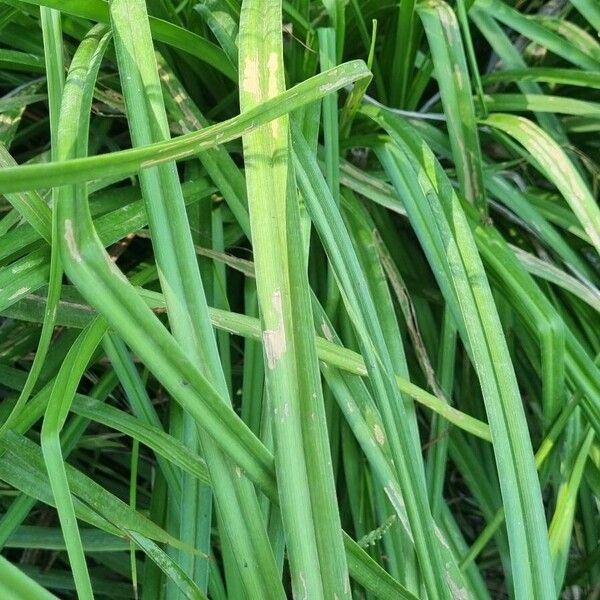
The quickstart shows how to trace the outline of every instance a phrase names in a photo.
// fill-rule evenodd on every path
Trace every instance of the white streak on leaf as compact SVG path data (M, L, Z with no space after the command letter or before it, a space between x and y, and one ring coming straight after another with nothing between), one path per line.
M453 599L454 600L469 600L469 594L466 588L459 586L452 578L448 573L446 577Z
M19 289L16 292L7 299L10 301L14 300L27 293L30 291L30 287L23 287Z
M82 262L82 259L75 241L72 223L71 219L66 219L64 223L64 229L65 231L64 236L69 252L73 259L77 262Z
M373 432L376 440L379 445L383 445L385 442L385 436L383 431L379 424L375 424L373 428Z
M332 332L327 322L323 321L322 320L321 327L324 336L328 341L332 342L334 341Z
M304 593L303 600L308 600L308 593L306 581L305 577L303 572L302 571L299 573L299 577L302 583L304 589Z
M263 339L268 368L273 369L287 349L287 343L283 315L281 292L278 288L272 294L272 306L276 316L277 325L275 329L267 330L263 331Z
M450 547L449 547L445 537L441 530L436 526L434 526L435 535L443 546L450 551Z

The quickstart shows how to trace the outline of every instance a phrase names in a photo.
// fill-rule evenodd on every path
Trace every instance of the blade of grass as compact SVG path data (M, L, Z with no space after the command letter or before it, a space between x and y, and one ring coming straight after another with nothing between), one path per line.
M483 123L505 132L516 140L526 148L528 152L534 154L544 173L557 187L579 220L584 229L589 236L596 251L600 253L600 211L587 185L562 149L552 138L536 125L523 117L501 114L495 114L490 116Z
M571 98L544 94L494 94L484 96L483 100L490 112L522 112L526 111L541 112L547 112L561 114L582 115L597 119L600 115L600 104Z
M489 429L486 424L448 405L442 400L411 382L404 377L396 375L396 382L399 390L435 412L456 426L485 440L490 440ZM368 375L365 363L361 355L321 337L316 337L317 354L321 361L347 372L361 376ZM211 308L209 312L213 327L256 341L262 341L259 319ZM80 328L84 328L95 315L93 307L74 302L60 301L57 324ZM45 301L43 296L31 294L20 303L22 308L17 305L1 313L16 318L40 322ZM148 305L156 310L164 310L164 300L154 292L139 289L140 294L145 297Z
M220 191L244 232L249 233L249 226L247 214L247 203L244 178L241 172L224 147L218 146L200 154L199 159ZM159 58L159 72L165 93L166 102L172 99L175 106L171 108L168 102L166 107L171 117L184 126L184 130L190 132L199 130L209 125L208 121L189 97L185 89L164 61Z
M49 399L41 432L41 447L66 544L70 563L78 595L83 599L93 598L93 593L75 515L75 511L71 497L59 436L67 417L71 402L82 375L87 366L89 358L100 342L106 328L103 321L100 317L91 323L80 335L64 361Z
M139 515L130 511L126 504L120 502L84 476L69 467L68 472L73 492L85 499L86 505L77 505L82 512L89 505L106 517L114 521L122 529L128 532L135 531L139 532L147 538L163 541L175 546L180 544L152 523L141 519ZM414 600L413 596L388 575L352 540L348 536L344 536L344 544L353 577L379 598L399 597ZM28 450L28 458L26 464L39 470L37 465L41 463L41 457L37 457L34 447L24 438L15 437L13 433L9 431L10 443L5 446L5 450L25 446ZM98 520L89 510L82 513L89 522L104 528ZM277 495L271 491L270 496L272 500L277 501ZM33 486L39 490L36 482ZM391 592L397 596L390 596Z
M17 213L21 215L32 225L35 230L45 241L50 242L51 238L51 211L40 195L36 192L24 192L13 194L6 194L7 199L15 209ZM17 167L16 163L4 145L0 145L0 165L2 168L11 167Z
M41 446L66 543L77 592L81 598L93 598L93 592L77 526L69 489L60 442L60 434L67 417L70 403L87 364L87 358L96 348L105 330L104 322L96 320L82 333L65 358L48 403L41 431ZM85 39L72 61L69 78L62 95L60 118L55 126L56 158L64 158L86 154L88 125L83 125L80 138L70 136L71 131L65 124L74 114L68 110L72 101L76 112L78 97L73 98L72 85L78 86L79 69L89 69L95 79L109 37L104 26L97 26ZM19 407L19 402L24 402L33 388L46 353L49 348L55 320L56 307L60 297L62 271L59 248L55 243L52 250L50 264L50 279L47 308L37 355L15 410ZM59 27L60 14L42 9L42 19L47 14L48 26L56 30L51 34L45 34L58 48L58 52L62 54L62 45L56 44L61 38ZM56 240L58 231L57 204L62 201L62 190L57 190L53 195L55 205L53 212L53 239ZM59 72L55 79L62 83L62 59L54 66ZM63 92L59 83L56 94ZM59 133L61 137L60 147L57 142Z
M140 419L132 416L125 412L85 396L77 395L74 400L71 409L74 413L126 434L153 450L163 458L191 474L204 483L210 483L210 481L204 460L198 455L189 452L183 443L166 433L160 428L145 423Z
M231 79L235 79L235 72L222 50L204 38L192 32L167 21L151 17L150 24L153 34L157 40L163 42L181 50L209 64ZM21 0L28 4L47 7L59 10L67 14L102 23L108 24L110 19L109 14L109 3L103 0L86 0L85 4L76 0Z
M249 209L266 368L266 385L272 413L277 478L294 594L314 598L349 597L350 593L345 556L341 551L342 541L340 520L337 508L317 358L314 341L307 275L303 257L298 202L289 157L287 116L243 137ZM284 90L282 43L280 31L281 7L279 2L270 2L261 8L261 3L246 0L242 7L240 26L240 107L245 112Z
M600 8L592 0L570 0L570 2L586 19L598 32L600 29Z
M535 21L539 23L546 28L559 34L563 39L600 64L600 46L593 36L573 22L551 16L546 16L542 14L535 16Z
M186 134L174 139L150 144L146 146L92 157L0 169L0 189L1 193L25 191L57 185L66 185L104 178L130 175L141 169L149 168L165 162L187 158L198 154L204 150L232 140L304 105L315 101L346 86L371 76L362 61L351 61L310 78L234 118L210 126L199 131Z
M509 68L505 70L499 70L483 75L483 84L490 83L520 81L533 81L546 83L559 84L597 89L600 88L600 73L566 68L540 67L531 67L527 68Z
M158 442L163 435L163 426L150 398L149 398L140 375L126 346L120 338L111 331L107 331L103 339L103 347L126 394L134 414L137 418L134 425L127 414L119 412L119 418L109 418L114 409L108 407L103 404L95 406L97 410L91 418L88 413L87 418L101 422L108 426L129 434L135 439L144 443L149 447L157 451L154 442ZM181 483L175 471L168 462L170 456L176 457L181 454L173 448L172 453L166 454L160 451L164 459L157 458L159 466L174 498L181 498ZM145 434L143 439L139 437L138 425L150 427L156 434ZM204 480L208 481L209 477L204 464ZM72 407L73 412L77 412L77 397ZM175 444L179 441L168 435L169 440ZM131 428L126 431L122 428L131 423ZM109 424L106 419L111 420ZM118 422L119 426L115 427Z
M297 128L293 127L293 136L296 170L301 189L313 221L326 248L340 286L344 303L361 342L361 347L372 384L377 391L376 398L384 421L386 437L390 443L414 538L421 571L428 592L434 597L445 597L448 588L447 575L454 585L461 586L452 580L454 573L442 568L440 550L429 509L420 449L414 442L414 429L406 422L404 405L393 380L391 359L385 348L384 336L368 288L339 212L331 202L331 195L315 160ZM317 198L328 199L320 202Z
M4 544L9 535L23 522L36 503L35 498L22 494L9 507L0 523L0 547ZM27 412L21 413L20 422L14 422L15 429L21 432L26 431L43 415L51 389L51 381L44 389L32 398ZM63 435L63 452L66 457L73 450L76 443L83 434L87 426L87 422L83 419L75 419L68 423ZM110 393L116 383L110 373L104 377L91 389L90 394L103 402ZM23 386L26 378L22 377L21 386Z
M0 555L0 592L4 598L15 600L54 600L58 598L46 590L16 567L5 558Z
M427 35L435 67L436 76L446 117L455 166L463 195L466 199L474 204L484 219L487 214L487 204L483 182L481 154L469 75L459 27L455 14L449 6L440 0L419 4L418 12Z
M515 9L500 0L477 0L475 7L488 13L496 19L523 35L545 47L552 52L579 67L586 70L597 71L600 65L597 61L575 46L537 22L533 18L522 14Z
M59 119L64 87L64 73L61 17L60 12L45 7L40 9L40 17L44 42L51 136L51 155L53 159L64 158L64 150L61 146L62 134ZM61 294L62 268L58 248L55 244L51 249L48 294L46 311L36 354L26 383L12 411L0 428L0 434L24 408L31 392L35 386L51 343L55 322L56 308ZM53 209L51 223L52 236L56 236L57 227L56 210ZM55 188L52 192L52 202L55 207L60 197L60 192ZM39 209L34 200L34 207L45 217L47 212ZM90 49L94 52L94 41ZM33 194L32 199L38 199Z
M409 88L409 80L413 64L415 49L416 21L415 16L417 4L414 0L400 3L395 31L395 35L392 68L393 75L390 84L390 105L403 108L406 102Z
M550 455L557 447L558 440L578 404L579 398L575 397L565 406L540 445L535 455L536 467L539 471ZM505 517L504 509L500 508L488 522L486 526L472 545L468 553L465 554L461 562L461 568L464 569L473 561L489 541L496 531L501 525Z
M66 464L66 474L73 497L72 501L77 517L102 530L122 537L134 532L148 539L167 544L179 548L184 548L180 542L142 514L133 510L124 502L72 466ZM42 452L39 446L24 436L18 434L10 430L0 442L0 446L7 460L0 468L2 479L12 484L17 488L49 505L54 505L51 485L47 473ZM193 548L185 547L189 551L196 552Z
M149 221L161 286L164 291L170 326L181 347L199 366L204 375L211 381L225 406L230 406L229 394L220 362L215 338L209 321L206 302L175 164L169 163L140 173L140 181ZM275 564L260 514L257 500L250 481L236 473L236 465L229 460L212 438L200 429L198 439L205 455L219 509L218 523L229 541L246 591L251 596L277 598L283 596L283 590L277 580ZM168 139L168 128L149 26L144 2L113 0L110 6L111 21L124 96L129 113L129 125L134 145L143 145ZM193 520L198 520L201 506L184 508ZM191 427L193 416L184 414L182 427Z
M580 298L596 311L600 313L600 294L597 288L583 284L575 278L569 275L553 264L538 258L534 255L526 252L513 245L512 250L526 270L531 274L551 282L559 286Z
M50 527L22 525L9 538L6 545L7 548L37 548L51 550L65 550L66 548L63 536L60 528ZM80 532L84 549L91 552L113 552L126 550L129 546L127 541L102 531L90 528L83 528Z
M473 230L476 234L476 241L487 256L493 258L488 264L499 275L511 291L508 295L514 310L521 315L526 327L533 327L542 344L542 349L550 358L555 352L556 342L553 341L552 330L557 328L564 329L560 316L514 258L510 252L506 253L505 242L490 228L484 227L472 220ZM565 332L565 365L567 376L576 389L585 390L583 402L587 417L597 430L600 426L598 418L600 404L599 389L593 382L597 375L596 369L591 360L568 328ZM546 375L559 383L562 379L555 374L557 370L550 360ZM504 248L504 260L497 260L498 250L493 250L490 244L496 245L500 249ZM427 134L427 141L435 141ZM449 150L444 150L443 154L449 154ZM506 264L510 264L512 268L506 268ZM555 394L548 394L551 399Z
M481 9L476 5L469 12L469 16L498 56L505 68L512 69L518 69L529 67L525 59L513 43L509 36L488 11ZM559 119L555 115L540 113L535 116L540 124L559 141L567 141L566 137ZM528 81L519 81L517 85L522 93L529 94L542 94L542 89L537 83Z
M404 202L422 236L422 242L446 298L454 304L458 301L453 318L463 326L458 329L474 358L484 396L500 478L505 505L510 506L508 526L515 591L520 597L542 598L554 595L552 576L547 576L551 566L539 485L533 463L533 455L514 373L491 293L464 216L449 183L439 179L441 168L429 173L416 157L421 155L426 164L436 165L431 152L422 142L414 138L399 119L381 113L374 116L394 138L395 143L380 151L379 155ZM475 288L466 282L476 276L479 283ZM440 229L434 232L428 223L436 223ZM414 153L415 158L412 164L406 159ZM523 524L530 530L524 535ZM420 192L413 182L423 187ZM432 202L431 209L424 210Z
M569 474L563 482L558 492L556 508L549 527L549 538L551 551L554 564L555 584L559 590L563 584L571 543L571 535L574 521L578 492L583 475L583 471L595 436L593 429L588 427L582 436L573 460L569 465Z

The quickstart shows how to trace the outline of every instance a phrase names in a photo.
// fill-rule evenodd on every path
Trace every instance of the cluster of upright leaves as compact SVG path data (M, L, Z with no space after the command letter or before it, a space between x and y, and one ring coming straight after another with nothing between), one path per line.
M517 598L594 597L600 592L600 290L600 146L600 11L594 0L517 4L501 0L362 2L291 0L1 0L0 194L0 549L0 592L6 598L322 598Z

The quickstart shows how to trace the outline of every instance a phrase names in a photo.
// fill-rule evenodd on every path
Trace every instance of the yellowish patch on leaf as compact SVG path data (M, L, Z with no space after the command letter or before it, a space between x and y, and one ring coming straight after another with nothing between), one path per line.
M14 300L20 297L30 291L30 287L23 287L19 289L7 299L10 301Z
M321 326L322 331L324 336L328 341L332 342L334 341L332 332L330 328L328 323L324 321L322 321Z
M283 317L282 299L280 290L276 289L272 294L271 300L273 309L275 313L277 321L277 325L276 329L266 330L263 333L263 339L268 368L273 369L287 349L287 344L286 335Z
M256 101L260 101L260 80L258 64L257 60L249 57L246 57L244 65L243 74L242 89L253 97Z
M64 236L69 252L73 259L77 262L81 262L82 260L80 253L75 241L72 223L71 219L66 219L64 225L65 231Z
M379 445L383 445L385 442L385 436L383 431L379 424L375 424L373 428L373 432L376 440Z

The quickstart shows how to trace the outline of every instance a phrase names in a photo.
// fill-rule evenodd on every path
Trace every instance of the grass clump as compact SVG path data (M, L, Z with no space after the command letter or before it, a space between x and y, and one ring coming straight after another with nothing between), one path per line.
M600 403L598 143L600 116L600 13L592 0L512 4L501 0L376 2L104 0L6 0L0 3L0 113L0 548L0 589L6 598L272 599L290 597L315 599L594 598L600 596Z

